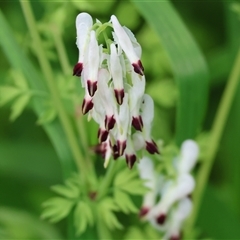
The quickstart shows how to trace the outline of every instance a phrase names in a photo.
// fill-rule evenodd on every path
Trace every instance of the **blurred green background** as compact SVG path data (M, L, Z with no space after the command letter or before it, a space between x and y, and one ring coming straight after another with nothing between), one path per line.
M14 122L9 122L10 110L9 105L0 108L0 239L6 239L6 229L16 237L21 236L25 237L34 236L40 239L65 237L65 231L64 222L54 226L50 226L47 222L39 220L39 216L42 210L41 203L53 195L49 187L62 181L62 170L56 154L47 136L40 125L36 124L37 118L30 108L25 109L22 115ZM160 131L154 132L155 138L162 138L167 142L171 140L174 132L175 102L175 89L172 85L172 73L161 44L153 30L149 27L132 3L128 1L120 1L98 2L90 1L82 2L78 1L60 2L32 1L32 5L36 19L46 23L60 19L63 23L63 37L68 56L73 67L78 56L78 52L75 43L75 16L82 11L88 11L92 16L104 22L113 14L117 15L123 25L128 26L136 35L143 48L143 62L147 73L149 94L153 91L154 85L157 80L165 81L173 96L164 96L156 102L157 109L154 126ZM210 129L220 100L240 43L240 21L237 13L233 11L233 1L182 1L176 0L172 3L202 51L208 64L210 76L208 105L203 125L203 132L207 133ZM228 120L202 204L197 223L197 231L200 231L202 238L223 239L240 239L240 123L240 86L237 92ZM19 2L15 1L0 1L0 7L11 27L15 37L24 51L28 53L33 63L38 64L29 44L29 35ZM0 51L0 85L8 81L10 66L1 48ZM54 69L59 69L58 59L53 49L52 42L48 35L42 34ZM58 13L58 11L65 3L65 12ZM203 142L206 145L210 144L205 136Z

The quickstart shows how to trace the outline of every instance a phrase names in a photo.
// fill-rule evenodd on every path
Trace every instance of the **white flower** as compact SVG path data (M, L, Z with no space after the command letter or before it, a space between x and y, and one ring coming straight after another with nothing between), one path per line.
M176 182L172 181L170 185L169 183L169 187L162 196L161 199L157 205L152 208L148 215L149 220L151 218L155 219L158 224L164 224L166 218L169 210L171 208L173 204L183 198L188 196L193 190L195 185L195 182L193 178L190 174L185 174L180 176L179 176Z
M192 209L192 201L188 198L182 198L178 203L176 209L173 209L168 224L167 222L165 237L164 235L164 239L180 239L181 231L182 226L184 221L189 215Z
M93 96L97 89L97 81L99 66L99 48L98 43L96 39L96 36L95 31L92 30L90 34L90 40L88 48L88 62L87 60L88 70L87 85L88 91L90 96Z
M137 159L137 151L145 148L151 153L158 153L157 146L151 138L151 122L153 119L153 102L150 96L144 95L146 82L140 59L141 55L141 47L131 31L125 27L122 27L115 16L111 17L112 24L104 25L98 22L94 26L90 15L86 13L80 13L76 19L77 37L77 46L79 50L79 61L75 66L73 71L74 75L81 76L82 87L86 90L82 106L83 115L88 113L88 119L93 119L99 126L98 136L99 144L95 149L96 152L101 154L105 159L104 167L108 164L110 154L115 159L122 156L125 156L128 167L132 168ZM113 35L114 39L110 45L110 49L103 46L109 46L109 41L105 38L106 44L99 44L95 33L102 34L106 26L114 28ZM137 130L132 132L132 126ZM144 110L149 107L149 110Z
M111 21L113 25L114 32L117 38L116 40L117 42L121 47L125 53L127 57L131 63L133 67L135 72L141 75L144 75L143 70L144 72L144 69L141 62L134 49L133 45L129 36L124 29L120 24L116 16L112 15L111 17Z
M196 142L192 140L185 140L182 144L181 149L181 153L178 166L178 170L179 174L186 173L190 172L194 166L197 160L199 153L199 148Z
M120 61L115 44L112 43L110 47L111 47L110 62L110 68L112 76L114 88L115 96L118 103L119 104L121 105L123 101L124 95L123 80L122 67L120 63Z
M80 76L83 69L83 63L85 52L87 47L88 39L89 38L88 35L92 26L93 23L92 18L89 14L85 13L81 13L77 16L76 20L77 38L76 43L79 50L79 57L78 62L75 66L73 71L73 75Z

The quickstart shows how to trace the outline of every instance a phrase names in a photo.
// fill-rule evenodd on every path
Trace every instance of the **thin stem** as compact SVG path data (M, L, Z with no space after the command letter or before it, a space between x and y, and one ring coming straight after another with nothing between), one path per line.
M86 167L82 154L79 150L79 146L71 124L61 101L60 96L57 90L55 81L54 80L54 76L50 65L44 53L44 49L39 35L34 17L31 8L29 1L20 0L21 6L31 35L34 43L36 52L40 65L48 86L50 92L61 122L67 138L77 166L85 176L87 174Z
M204 192L211 170L213 163L214 162L219 145L228 117L234 98L239 83L240 75L240 48L238 54L233 67L222 98L220 102L219 107L214 120L209 142L210 143L207 155L198 173L196 181L197 183L196 190L193 195L194 207L193 211L186 225L186 229L190 231L193 227L195 223L199 210L201 202Z
M107 172L101 183L99 187L99 192L98 199L103 198L101 197L105 196L109 189L109 187L111 184L113 178L115 174L115 170L118 164L118 161L111 161L110 165L107 170Z
M51 27L53 39L55 44L58 55L62 70L63 70L64 75L68 76L71 68L68 59L67 54L65 50L64 44L62 38L62 36L57 27L57 26L52 25L54 26Z

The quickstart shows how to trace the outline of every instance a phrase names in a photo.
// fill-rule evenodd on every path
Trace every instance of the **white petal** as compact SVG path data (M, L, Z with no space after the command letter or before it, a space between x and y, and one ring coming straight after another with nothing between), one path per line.
M143 102L141 107L142 111L142 116L143 124L149 125L153 121L154 115L154 104L153 100L149 95L145 94L144 94L143 98Z
M88 52L88 64L89 70L88 68L89 74L88 79L92 81L97 81L98 70L99 66L99 48L98 43L96 37L95 31L92 30L90 34L90 40Z
M114 86L114 88L119 90L123 89L123 80L122 71L122 67L120 63L120 60L118 56L117 51L115 44L111 44L110 49L111 47L110 62L110 68L113 80Z
M113 26L115 34L116 34L117 40L123 50L131 63L135 63L138 62L139 59L135 52L131 41L128 35L125 31L123 27L120 24L116 16L112 15L111 18L111 19Z
M132 135L133 145L134 148L136 152L137 151L141 149L145 148L145 141L143 137L141 132L137 131L139 132L136 132Z
M123 27L125 31L129 37L133 45L135 52L139 59L141 58L142 50L141 46L140 45L137 41L134 35L131 30L124 26Z
M180 158L179 165L178 169L180 174L190 172L194 166L197 160L199 153L199 148L196 142L192 140L187 140L185 141L184 141L181 147L181 154Z
M89 37L88 36L88 35L93 23L92 18L89 14L85 13L81 13L77 16L76 20L77 38L76 43L78 48L80 52L79 57L79 62L83 62L84 56L84 52L85 52Z

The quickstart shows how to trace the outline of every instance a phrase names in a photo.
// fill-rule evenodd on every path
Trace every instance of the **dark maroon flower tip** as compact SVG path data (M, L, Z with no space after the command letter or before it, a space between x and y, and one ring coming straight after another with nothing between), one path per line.
M170 237L170 240L181 240L181 236L179 235L174 235Z
M109 134L107 130L99 128L98 133L98 138L100 143L101 143L107 140L108 134Z
M79 76L80 78L83 68L83 64L79 62L74 66L73 71L73 76Z
M87 101L88 100L84 99L82 105L82 112L84 115L90 111L92 109L94 104L93 105L92 99Z
M126 147L126 139L125 141L121 141L117 140L117 144L118 152L119 156L122 156Z
M133 166L137 159L135 154L129 154L131 155L126 154L126 162L130 170L131 169L132 169Z
M152 140L152 142L150 142L146 141L146 149L150 154L154 154L155 153L160 154L158 150L158 148L155 142Z
M115 160L119 157L118 148L116 144L115 143L112 147L113 156L114 160Z
M164 223L166 219L166 215L164 214L160 214L156 219L157 223L160 225L164 224Z
M132 117L132 125L136 130L141 131L142 131L143 127L143 124L142 117L140 116L136 117Z
M139 216L140 218L144 217L149 211L149 208L145 207L143 207L140 209Z
M119 105L121 105L123 102L124 94L125 96L124 89L119 89L121 90L115 89L114 88L115 97Z
M144 75L144 68L140 60L139 59L137 63L133 63L132 65L134 69L134 71L142 76Z
M114 117L114 115L110 116L105 116L105 127L107 131L111 130L114 126L116 121Z
M97 81L92 82L91 80L87 80L87 84L88 90L90 96L93 97L97 89Z

